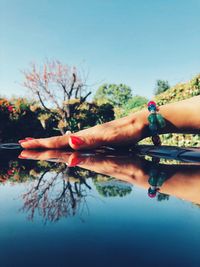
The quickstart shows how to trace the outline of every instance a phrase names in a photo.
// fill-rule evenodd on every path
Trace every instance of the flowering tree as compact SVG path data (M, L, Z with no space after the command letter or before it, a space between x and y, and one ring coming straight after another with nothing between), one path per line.
M29 190L25 193L23 195L24 204L21 210L28 213L28 219L33 220L35 215L36 210L43 218L45 223L48 221L53 222L59 221L58 220L63 217L73 216L78 212L80 216L86 204L86 200L88 189L91 189L84 178L75 170L71 170L67 169L65 164L55 164L56 171L54 174L51 169L51 174L49 177L49 169L45 170L38 179L33 181Z
M36 64L32 64L28 70L23 71L24 77L25 79L23 85L27 88L37 97L41 104L44 109L49 113L57 117L62 125L60 129L63 135L67 127L70 128L69 122L69 118L72 116L70 108L71 100L75 100L76 106L85 102L87 98L92 92L87 92L87 87L85 82L81 79L80 75L75 67L71 67L64 64L57 60L48 61L41 67L36 66ZM51 110L56 109L56 113Z

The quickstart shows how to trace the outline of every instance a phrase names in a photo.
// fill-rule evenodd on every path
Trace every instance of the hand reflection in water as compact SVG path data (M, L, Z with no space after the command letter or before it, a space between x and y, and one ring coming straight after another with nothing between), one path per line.
M63 162L67 164L70 167L80 166L81 168L112 177L147 189L149 196L155 196L156 192L169 195L173 195L180 198L196 203L200 204L200 166L196 165L175 165L155 164L138 157L126 155L113 155L97 153L87 154L80 152L70 152L54 150L41 151L25 150L20 154L21 158L26 158L38 160L47 160Z

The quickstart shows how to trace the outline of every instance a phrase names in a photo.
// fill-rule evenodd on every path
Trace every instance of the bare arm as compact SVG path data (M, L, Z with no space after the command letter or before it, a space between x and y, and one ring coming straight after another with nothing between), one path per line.
M61 148L69 146L76 150L94 148L104 145L119 146L131 145L150 135L148 128L148 121L147 119L149 114L148 110L141 110L126 117L115 120L83 130L73 134L43 139L25 140L20 141L21 145L26 149L43 148ZM159 107L159 111L163 116L167 123L165 128L159 133L200 133L200 95L192 98L175 103L164 105Z

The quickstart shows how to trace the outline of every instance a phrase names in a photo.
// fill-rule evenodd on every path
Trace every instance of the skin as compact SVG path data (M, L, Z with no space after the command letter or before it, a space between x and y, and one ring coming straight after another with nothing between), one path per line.
M99 154L87 155L82 152L69 152L58 150L39 151L33 150L24 150L21 154L23 158L27 158L37 160L46 160L50 159L57 162L65 162L69 167L76 166L102 174L110 176L115 178L143 188L147 191L150 186L148 182L149 178L149 173L153 166L152 163L136 156L109 155ZM167 179L160 188L159 192L175 196L179 198L184 199L191 202L200 204L200 165L169 165L159 164L159 171L165 172L167 176Z
M148 110L142 110L126 117L109 122L86 129L80 131L72 134L48 138L44 138L31 140L24 140L20 142L22 147L26 149L56 149L65 148L69 146L73 149L78 150L96 148L103 145L112 146L127 146L132 145L144 138L150 136L150 133L148 129L148 121L147 119L149 114ZM192 98L175 103L164 105L159 107L159 113L166 119L166 126L160 133L200 133L200 95ZM77 136L84 142L80 145L74 145L71 140L70 136Z

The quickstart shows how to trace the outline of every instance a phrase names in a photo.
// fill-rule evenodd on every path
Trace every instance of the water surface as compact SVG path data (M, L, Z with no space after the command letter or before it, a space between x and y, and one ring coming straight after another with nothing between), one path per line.
M148 161L143 158L124 154L120 155L83 154L60 152L32 152L28 159L17 159L17 154L1 157L0 170L0 252L1 266L133 266L180 266L195 267L200 266L200 256L199 252L200 244L200 166L196 165L168 164L162 164ZM80 163L75 167L67 167L67 163L73 160Z

